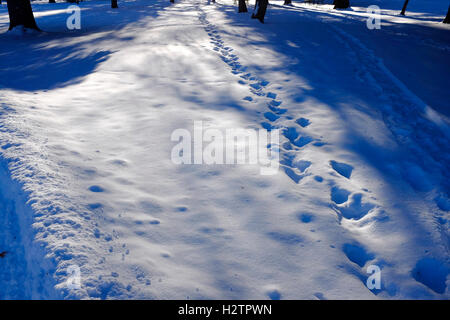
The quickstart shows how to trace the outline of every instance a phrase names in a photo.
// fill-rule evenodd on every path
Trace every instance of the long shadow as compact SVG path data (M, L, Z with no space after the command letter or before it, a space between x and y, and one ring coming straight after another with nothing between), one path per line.
M170 5L170 1L142 1L138 0L122 2L119 9L111 10L109 1L91 1L84 3L80 3L81 13L81 30L67 30L66 21L70 15L64 10L71 4L67 3L47 4L33 4L37 22L43 33L23 34L4 32L0 36L0 88L27 91L48 90L77 83L96 69L98 65L106 60L112 52L102 48L102 41L112 41L123 42L131 40L133 36L128 31L126 36L121 35L120 31L129 27L138 28L144 26L143 18L159 16L159 11ZM6 30L4 24L0 30ZM111 13L105 16L104 12Z
M82 30L70 31L65 29L67 15L64 10L69 4L65 3L51 4L32 4L38 14L36 20L43 33L22 34L6 32L7 26L0 24L0 50L0 90L7 89L27 91L46 90L66 86L80 81L95 70L98 65L107 59L111 52L102 48L102 41L126 41L131 39L127 31L125 37L120 31L129 27L142 27L145 23L142 18L158 16L159 11L170 5L170 1L136 1L120 2L121 10L114 13L117 18L114 24L96 18L99 11L107 11L110 5L108 1L97 1L95 6L91 1L80 6L90 5L82 13ZM35 240L35 229L32 228L34 213L28 201L28 193L23 193L24 185L12 179L7 160L0 156L0 251L0 299L28 299L45 298L58 299L62 297L54 288L56 283L52 276L56 270L55 260L48 258L42 247ZM0 111L0 118L7 114L15 112L12 106L5 106ZM39 16L39 13L48 13L52 10L59 10L49 15ZM0 14L4 15L6 6L2 6ZM9 130L0 124L0 131ZM1 149L5 149L11 145L4 145Z
M360 110L369 116L379 108L376 90L370 87L374 84L367 83L359 88L350 87L355 79L354 71L363 67L379 69L377 65L371 66L360 66L357 61L353 62L345 57L347 50L343 42L339 48L333 47L328 48L326 43L320 45L318 37L335 42L335 33L331 25L337 25L345 29L351 22L344 18L337 19L327 22L316 18L327 15L323 13L288 7L279 9L269 8L267 24L263 25L249 19L248 14L238 14L236 7L220 4L227 19L231 20L235 25L248 27L253 26L263 36L263 40L253 41L248 39L248 45L258 46L262 45L280 53L280 60L287 62L275 68L271 66L269 71L281 72L294 75L307 81L309 88L299 88L299 95L293 99L297 101L303 101L309 98L322 102L334 110L337 116L342 113L341 106L343 102L356 105L356 101L362 101L366 106ZM357 28L359 41L363 43L380 40L396 42L396 33L419 34L436 43L445 44L445 40L449 33L448 30L437 29L421 25L390 25L381 28L385 31L382 36L372 35L364 23L360 22L361 26ZM410 61L412 57L397 57L409 62L417 69L427 66L433 66L427 73L418 73L416 81L421 84L434 76L433 85L441 89L441 95L436 98L440 103L447 101L449 96L446 85L450 80L449 72L444 72L443 68L450 70L450 62L446 57L445 52L435 52L422 47L423 52L433 52L434 57L427 61ZM430 155L443 167L443 174L447 175L449 164L444 160L450 157L447 147L438 141L449 141L432 122L424 120L420 126L413 129L420 129L418 136L424 132L435 133L435 145L421 145L422 151L410 153L409 158L416 156L415 162L426 164L425 158ZM413 111L414 107L408 108L407 114L401 114L399 119L407 121L410 114L421 112L425 114L425 110ZM444 191L450 192L449 184L443 178ZM398 48L386 48L386 51L395 53ZM323 65L323 61L334 61L330 70L330 64ZM394 75L399 76L391 68L387 65ZM397 90L392 82L392 91ZM401 67L403 60L398 60ZM341 80L332 82L334 78ZM405 66L405 73L409 69ZM375 49L374 53L379 55ZM409 48L413 50L413 45Z
M337 10L327 11L318 11L313 7L305 7L272 5L275 9L293 11L306 18L305 14L321 19L325 22L338 26L351 34L357 34L358 39L374 52L378 57L382 58L384 63L393 74L413 91L419 97L437 111L450 119L450 107L447 102L449 97L448 89L446 84L450 81L450 61L448 57L450 53L450 30L443 27L442 23L426 24L399 23L386 20L381 15L381 29L370 30L366 26L367 17L347 15ZM274 10L270 13L278 20L279 10ZM392 44L387 47L386 43Z
M404 184L398 184L398 180L389 168L394 163L400 175L409 182L414 189L422 187L422 181L408 181L408 168L403 168L406 163L414 163L420 165L425 172L431 173L430 179L433 185L440 185L443 193L450 192L448 174L449 164L444 160L449 157L448 140L439 130L422 117L415 117L413 107L409 110L404 105L400 117L402 126L418 121L423 126L433 127L431 136L438 141L446 141L441 147L439 152L435 152L432 145L421 145L422 140L404 143L398 139L399 148L394 149L378 144L352 126L358 119L350 119L346 106L371 118L376 113L381 111L378 104L383 100L378 99L376 90L372 86L371 82L352 87L355 83L355 72L362 67L356 57L354 62L346 56L349 51L344 40L340 45L336 47L336 35L331 24L337 25L343 29L348 25L356 22L340 17L334 17L325 13L308 11L301 8L269 9L267 23L263 25L251 19L248 14L237 14L237 7L219 3L227 20L235 26L252 27L260 34L259 40L247 40L248 46L263 46L279 53L280 60L287 62L276 67L264 66L266 72L281 72L303 80L307 83L307 87L299 87L298 97L292 96L293 100L301 102L310 99L331 110L333 117L337 122L347 123L348 127L343 138L342 147L361 156L386 184L385 193L386 199L392 199L394 195L404 194ZM421 25L390 24L384 27L383 40L394 40L396 34L404 32L409 35L422 36L439 44L444 44L448 36L448 31ZM404 213L403 219L413 225L416 233L410 235L410 242L425 245L417 242L421 234L428 240L426 228L422 224L416 210L407 203L398 198L397 208L401 208ZM434 59L429 63L437 63L436 68L450 68L450 62L445 60L446 54L442 53L439 60ZM370 42L369 31L362 22L358 34L360 42L367 31L366 41ZM443 88L449 80L448 74L441 77ZM392 94L402 95L392 82ZM417 196L424 196L428 190L417 190ZM416 139L419 134L411 134L412 141ZM448 242L448 236L443 233L444 242ZM420 126L412 124L414 128L423 131ZM365 67L377 70L378 65ZM333 61L333 65L327 62L324 66L323 61ZM323 16L330 20L316 19ZM414 66L423 62L415 61ZM448 89L445 95L448 102ZM233 32L240 32L236 27ZM245 35L232 34L241 37Z

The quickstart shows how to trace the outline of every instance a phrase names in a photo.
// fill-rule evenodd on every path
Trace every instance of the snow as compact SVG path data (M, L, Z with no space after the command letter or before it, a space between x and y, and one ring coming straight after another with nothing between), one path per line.
M352 9L335 11L330 4L321 6L296 3L286 8L281 1L272 1L264 25L250 18L250 13L238 13L233 1L220 0L215 4L194 0L170 1L119 0L119 9L110 9L109 1L81 1L81 30L66 30L67 3L32 2L40 34L9 32L6 4L0 6L0 144L1 148L0 193L1 230L0 250L8 253L0 260L1 298L130 299L449 299L449 159L449 26L440 23L448 9L448 1L410 2L406 18L397 15L403 1L352 1ZM195 120L210 128L280 129L280 170L274 175L260 175L260 165L182 165L171 162L172 134L177 128L193 131ZM366 6L373 4L382 7L381 30L366 29ZM369 265L380 266L382 287L372 291L366 286ZM76 265L81 270L81 289L68 287L68 267Z

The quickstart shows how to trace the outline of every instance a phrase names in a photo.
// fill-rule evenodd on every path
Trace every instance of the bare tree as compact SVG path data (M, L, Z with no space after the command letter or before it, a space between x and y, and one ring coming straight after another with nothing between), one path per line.
M345 9L349 7L350 7L350 1L348 0L335 0L333 1L334 7L334 9Z
M402 8L400 15L403 15L404 17L406 10L407 6L409 2L409 0L405 0L405 1Z
M254 19L258 19L261 23L264 23L264 19L268 3L268 0L256 0L255 4L255 8L254 11L256 11L256 15L254 12L251 17Z
M8 0L7 4L10 22L9 30L10 30L17 26L21 26L32 29L39 30L35 21L33 14L31 5L30 0Z
M116 0L111 0L111 8L118 8L118 1Z
M443 23L450 24L450 6L449 6L447 14L444 20L443 19Z
M239 9L238 11L239 13L244 12L248 12L247 7L245 1L246 0L239 0Z

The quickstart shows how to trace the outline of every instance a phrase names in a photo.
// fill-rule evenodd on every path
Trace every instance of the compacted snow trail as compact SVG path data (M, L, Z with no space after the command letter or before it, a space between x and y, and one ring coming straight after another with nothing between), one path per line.
M13 200L25 206L17 215L23 220L16 226L10 210L1 208L10 215L1 218L12 226L3 232L6 239L29 228L27 239L2 240L0 250L9 252L0 262L9 267L0 272L0 280L16 277L14 283L26 281L19 269L14 272L9 268L15 260L39 281L18 293L7 287L0 297L123 298L197 299L303 299L448 298L449 224L448 181L448 123L437 115L425 117L413 93L398 89L401 85L371 50L341 25L331 27L322 17L302 9L270 8L267 24L259 25L246 14L237 14L231 0L213 4L185 0L170 6L164 1L123 1L112 32L108 30L107 4L93 6L89 1L79 4L86 14L86 28L67 36L49 32L38 37L1 34L0 41L9 41L10 47L51 59L41 67L33 57L23 56L22 71L31 80L26 84L0 79L1 153L8 165L10 175L26 193ZM205 128L280 129L280 171L274 175L261 175L258 165L177 165L171 161L172 134L177 128L193 131L194 121L202 121ZM36 6L37 23L46 31L57 31L67 17L57 12L47 17ZM381 288L370 290L366 285L372 265L381 269ZM80 267L81 289L66 286L72 266ZM26 63L32 63L54 76L34 78ZM17 192L5 192L14 181L1 182L1 194L11 202ZM404 104L415 107L414 112L402 113ZM0 28L7 26L2 7ZM411 134L418 128L426 128L420 136ZM32 257L33 246L41 247Z

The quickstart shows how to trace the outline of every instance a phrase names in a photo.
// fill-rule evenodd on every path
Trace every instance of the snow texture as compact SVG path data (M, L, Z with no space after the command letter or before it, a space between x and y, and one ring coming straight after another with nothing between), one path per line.
M312 5L295 2L290 6L272 0L264 24L249 18L251 13L239 13L233 1L176 0L176 4L160 0L119 0L119 9L110 9L109 1L81 1L81 30L66 30L67 3L32 2L40 33L8 31L7 4L0 5L0 217L0 267L0 299L358 299L449 299L450 143L449 124L450 28L440 22L448 10L448 0L411 1L405 18L397 15L403 1L353 1L349 10L333 10L331 4ZM257 165L175 165L171 160L171 133L178 128L192 130L194 120L212 128L281 129L280 170L276 175L261 176ZM381 6L381 30L366 28L367 6L374 4ZM368 265L380 266L382 286L378 291L367 289ZM70 265L81 268L81 289L67 286Z

